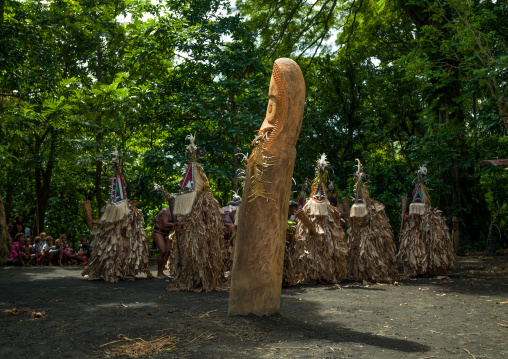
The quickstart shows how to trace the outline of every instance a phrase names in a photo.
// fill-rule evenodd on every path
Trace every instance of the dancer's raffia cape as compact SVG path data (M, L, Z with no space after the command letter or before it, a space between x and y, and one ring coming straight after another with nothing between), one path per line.
M177 245L176 238L173 242L173 247L170 260L171 270L174 276L174 284L169 286L167 290L174 291L182 290L189 291L202 291L225 290L224 280L225 262L224 229L218 203L211 193L206 191L202 191L197 194L190 213L184 218L185 224L184 228L179 232Z
M103 214L99 221L99 227L94 242L91 259L82 274L92 279L102 279L107 282L116 282L120 280L134 280L138 273L144 272L148 278L153 278L150 269L148 257L149 251L148 240L143 225L143 214L130 202L125 199L124 181L122 175L117 174L113 179L113 187L115 193L109 203L105 206ZM119 191L121 191L121 202L115 202Z
M382 282L392 282L398 278L398 272L396 262L396 248L393 238L393 233L387 216L385 212L385 207L382 203L370 198L367 190L362 183L363 170L360 162L358 165L356 192L355 197L358 202L351 208L350 227L348 233L348 244L349 248L348 265L350 279L359 281Z
M297 213L299 220L296 231L295 250L293 256L293 262L298 282L315 283L334 283L347 279L347 259L348 249L340 222L340 215L330 204L327 199L326 186L327 175L326 171L329 164L324 153L316 164L316 176L313 182L310 199L306 203L302 210ZM312 222L311 226L308 222Z
M441 211L430 206L430 198L424 185L421 177L426 174L426 169L421 167L418 174L418 182L415 189L409 215L401 233L401 241L398 256L398 260L403 264L404 270L404 274L408 276L427 276L444 275L448 272L455 269L455 256L451 236Z
M350 219L351 226L348 233L349 255L348 260L349 276L352 280L376 282L391 282L397 279L398 275L395 252L396 248L393 238L393 233L387 216L384 210L384 205L377 201L372 199L366 199L367 215L364 217Z
M254 148L248 160L246 168L246 182L239 213L239 218L235 245L228 313L232 315L269 315L279 312L282 280L286 229L293 169L296 155L295 147L302 123L305 98L305 82L300 69L296 63L289 59L277 59L274 65L270 84L268 105L265 119L254 142Z
M227 289L224 283L225 262L224 227L219 204L210 192L209 183L200 164L196 160L196 147L193 142L195 138L191 137L191 145L187 147L191 152L191 162L182 182L181 188L188 186L191 191L182 195L177 196L174 211L180 221L184 221L184 226L174 238L170 261L171 271L174 276L174 281L166 290L173 291L181 290L198 292L202 291L223 290ZM191 178L190 182L186 181L187 176Z
M398 255L398 260L403 264L404 270L404 274L408 276L428 276L445 275L446 273L455 269L455 258L450 233L440 210L429 206L423 215L415 214L409 214L408 218L401 234L401 242Z
M296 282L296 273L294 268L292 256L294 252L294 241L295 237L294 230L292 231L287 230L286 235L285 249L284 254L283 271L282 286L285 287L293 286Z
M316 215L310 199L302 209L314 225L316 232L312 233L306 225L300 220L296 230L295 252L293 255L293 262L298 282L313 283L337 283L347 278L347 262L348 248L345 239L344 232L337 217L332 214L334 210L326 200L326 214Z

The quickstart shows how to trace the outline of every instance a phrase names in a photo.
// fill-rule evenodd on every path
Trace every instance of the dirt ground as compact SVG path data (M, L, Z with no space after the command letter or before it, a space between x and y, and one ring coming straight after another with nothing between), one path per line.
M346 281L337 286L313 286L303 285L282 289L281 314L269 317L227 317L228 293L212 292L206 293L168 292L164 289L171 282L139 278L133 282L107 283L85 279L80 276L81 267L41 268L0 267L0 345L2 358L83 358L126 357L125 350L132 350L136 342L155 340L166 336L168 343L161 353L140 357L217 358L278 358L282 357L357 358L508 358L508 256L489 257L459 257L457 269L447 277L402 280L398 285L377 285L359 286Z

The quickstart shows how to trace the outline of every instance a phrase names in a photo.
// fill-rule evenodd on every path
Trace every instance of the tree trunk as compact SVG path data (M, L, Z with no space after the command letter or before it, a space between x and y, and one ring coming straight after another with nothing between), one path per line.
M12 240L9 233L7 229L6 215L1 194L0 197L0 219L1 239L0 257L2 258L7 257L10 253L12 249Z
M439 144L442 149L441 156L453 156L449 168L445 170L442 179L451 189L451 194L446 196L438 196L438 207L448 215L457 215L463 222L468 224L470 234L478 240L487 235L490 215L484 198L475 188L481 178L474 178L474 167L470 164L466 167L465 163L472 163L470 150L467 146L466 121L466 116L459 99L464 98L462 90L457 61L451 59L436 46L430 43L419 43L419 50L427 55L431 65L442 69L448 73L446 86L439 77L432 77L428 80L434 85L426 93L428 103L435 103L433 111L437 117L439 123L446 127L446 140ZM425 6L405 2L401 2L402 7L411 19L416 28L416 38L419 39L421 29L426 26L432 26L439 32L444 39L448 39L452 36L447 29L442 27L440 23L435 21ZM453 13L447 15L453 18ZM475 201L475 197L480 199Z
M101 185L102 181L102 170L103 166L101 160L96 160L95 163L94 187L95 191L95 195L99 211L102 209L105 204L105 202L103 197ZM103 133L99 132L96 137L96 141L100 148L102 143L103 137Z
M438 203L439 208L445 210L447 215L454 214L463 219L464 223L468 224L470 233L475 236L475 241L485 239L488 233L488 229L490 214L487 204L483 196L477 194L475 189L478 185L479 178L475 181L474 172L474 167L470 166L466 167L462 164L469 160L471 156L470 150L465 144L467 143L466 124L465 114L463 108L452 100L461 97L461 88L457 77L450 85L440 90L445 92L440 93L442 100L438 101L434 110L437 114L440 123L446 125L450 140L442 144L444 147L457 154L451 161L451 165L444 174L444 183L451 187L452 194L448 196L439 196ZM473 198L479 198L475 202Z
M40 232L44 231L45 217L49 199L52 175L52 172L54 168L56 151L57 137L57 133L53 128L50 132L50 150L47 165L45 169L43 168L40 151L42 146L43 138L37 136L35 148L36 153L39 158L35 167L35 179L37 203L36 220L36 224L34 227L34 236L37 236Z
M238 186L239 188L238 181L238 171L239 167L238 152L238 135L233 136L233 162L232 160L234 175L233 173L232 182L232 189L234 192L238 192Z

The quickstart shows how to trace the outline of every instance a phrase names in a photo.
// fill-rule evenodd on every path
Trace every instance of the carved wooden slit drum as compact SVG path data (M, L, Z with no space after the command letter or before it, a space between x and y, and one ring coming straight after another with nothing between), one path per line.
M279 312L283 267L286 228L293 171L296 154L295 148L302 122L305 99L305 83L301 70L293 60L283 58L275 61L270 84L267 110L265 118L252 145L254 146L246 166L246 181L242 201L238 215L238 226L234 252L233 267L231 273L231 288L229 300L229 315L270 315Z

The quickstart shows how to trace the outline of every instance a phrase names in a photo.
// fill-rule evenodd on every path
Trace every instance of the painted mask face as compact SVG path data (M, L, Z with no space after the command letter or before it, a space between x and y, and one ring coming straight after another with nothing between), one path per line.
M317 185L312 195L312 198L319 202L320 202L326 199L327 197L326 190L322 183L321 183Z

